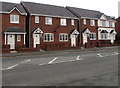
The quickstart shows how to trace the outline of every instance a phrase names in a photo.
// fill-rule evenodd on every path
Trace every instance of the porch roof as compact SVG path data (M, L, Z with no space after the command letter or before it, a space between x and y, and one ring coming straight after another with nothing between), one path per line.
M101 33L109 33L105 30L102 30Z
M17 34L21 33L19 34L25 34L26 32L19 27L11 27L7 28L4 32L5 33L16 33L14 34L19 33Z

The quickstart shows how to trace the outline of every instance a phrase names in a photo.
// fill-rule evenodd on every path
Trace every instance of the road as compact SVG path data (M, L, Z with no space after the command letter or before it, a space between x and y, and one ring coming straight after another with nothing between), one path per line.
M9 57L3 57L3 61L2 66L3 64L2 70L1 68L3 75L2 81L3 86L118 86L118 53L119 55L118 49L113 49L109 50L105 49L107 50L103 50L88 52L74 52L58 54L44 55L29 56Z

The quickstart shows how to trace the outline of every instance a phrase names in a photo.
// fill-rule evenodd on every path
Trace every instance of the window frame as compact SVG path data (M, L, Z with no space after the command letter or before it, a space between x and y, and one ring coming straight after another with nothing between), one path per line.
M90 20L90 24L91 26L95 26L95 20Z
M87 23L87 21L84 17L83 22L83 24L86 25Z
M53 24L52 19L52 17L45 17L45 24L48 25L52 25Z
M75 25L75 20L73 19L71 19L71 25Z
M41 18L39 16L35 16L35 23L39 23L41 21L39 19Z
M52 33L44 33L44 42L53 42L54 40L54 34ZM49 36L48 37L48 35L49 35Z
M96 34L97 33L90 33L90 40L96 40L96 36L97 38ZM92 38L91 36L92 34Z
M68 34L66 33L60 33L59 36L59 41L62 42L67 42L68 40Z
M103 40L107 40L108 38L108 33L101 33L100 36L102 37L99 37Z
M61 18L60 21L60 25L63 26L67 26L67 19L63 18Z
M14 23L19 24L20 19L19 15L11 14L10 17L10 23Z
M21 40L21 35L19 35L21 34L17 35L17 41L20 42Z

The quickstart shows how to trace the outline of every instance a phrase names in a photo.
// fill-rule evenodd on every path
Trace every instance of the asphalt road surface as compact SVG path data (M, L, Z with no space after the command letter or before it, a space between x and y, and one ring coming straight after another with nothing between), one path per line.
M118 86L118 57L119 53L117 49L113 49L109 50L105 50L89 52L73 52L67 53L63 52L62 54L40 55L33 56L11 57L5 57L1 60L3 60L2 66L3 65L2 69L1 69L3 74L2 83L3 86Z

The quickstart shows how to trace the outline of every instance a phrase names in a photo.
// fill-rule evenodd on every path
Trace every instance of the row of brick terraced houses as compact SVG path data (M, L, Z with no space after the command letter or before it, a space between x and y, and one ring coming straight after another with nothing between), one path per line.
M84 9L72 7L64 7L51 5L35 3L31 2L21 2L20 4L4 2L0 2L0 6L3 6L0 10L0 14L1 18L0 19L0 23L2 23L2 25L0 28L1 35L2 41L2 52L7 53L8 53L12 50L15 50L19 52L30 52L44 50L52 50L71 49L71 48L75 49L83 47L87 48L96 47L110 46L117 45L116 40L117 40L116 33L117 35L116 26L116 20L112 17L105 15L105 14L98 11Z

